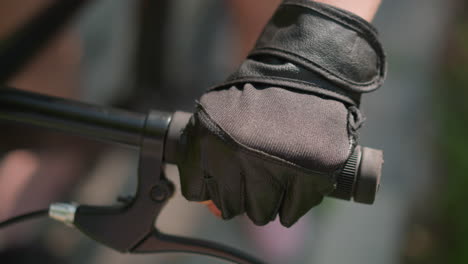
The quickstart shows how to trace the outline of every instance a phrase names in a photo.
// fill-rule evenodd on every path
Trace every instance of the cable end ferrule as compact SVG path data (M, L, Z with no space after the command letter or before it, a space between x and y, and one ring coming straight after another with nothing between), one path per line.
M64 203L54 203L50 205L49 210L49 217L65 224L71 227L75 226L73 225L76 211L78 206L74 204Z

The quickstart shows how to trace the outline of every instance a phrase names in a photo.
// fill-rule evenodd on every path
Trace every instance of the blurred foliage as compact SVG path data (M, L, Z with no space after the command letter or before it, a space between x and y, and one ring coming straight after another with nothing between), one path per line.
M468 201L468 80L468 17L465 11L456 23L449 39L442 74L442 85L440 85L441 117L440 150L443 156L444 170L447 174L444 178L444 189L440 215L441 220L442 238L445 242L443 249L440 254L445 263L468 263L468 210L466 202Z
M418 264L447 263L468 263L468 108L468 15L468 3L464 1L459 1L453 21L447 29L446 35L447 39L445 47L441 54L440 76L434 98L435 114L438 118L440 129L436 146L438 163L439 167L431 194L425 203L411 215L414 216L409 227L407 243L404 253L404 263Z

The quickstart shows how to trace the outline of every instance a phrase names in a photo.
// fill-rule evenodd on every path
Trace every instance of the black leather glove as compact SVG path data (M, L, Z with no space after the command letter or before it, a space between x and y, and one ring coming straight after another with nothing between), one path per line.
M337 177L356 145L357 129L361 126L363 119L358 108L361 94L377 89L382 83L385 75L385 60L383 50L377 39L377 34L373 27L362 19L346 11L312 1L285 0L267 25L250 55L237 71L224 83L209 90L199 101L194 114L181 136L181 150L178 159L183 195L189 200L196 201L212 200L221 211L223 218L228 219L245 212L256 225L263 225L273 220L278 213L283 226L291 226L312 207L320 203L323 197L334 190Z

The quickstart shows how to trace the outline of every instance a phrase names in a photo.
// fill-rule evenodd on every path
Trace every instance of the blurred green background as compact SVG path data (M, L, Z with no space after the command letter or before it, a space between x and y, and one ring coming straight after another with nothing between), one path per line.
M427 200L416 207L408 227L407 244L404 254L404 263L468 263L468 212L466 208L468 179L467 175L468 167L468 154L466 150L468 143L468 106L467 102L468 94L468 5L467 1L457 1L449 19L450 21L444 32L444 44L439 52L440 62L433 89L433 101L434 109L433 114L439 125L439 132L436 137L434 160L434 178L427 194Z

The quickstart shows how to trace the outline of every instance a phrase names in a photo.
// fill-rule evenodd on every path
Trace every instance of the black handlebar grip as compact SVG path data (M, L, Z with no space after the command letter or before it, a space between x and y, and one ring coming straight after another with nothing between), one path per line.
M365 147L357 146L352 154L348 159L344 167L338 177L335 190L326 196L347 200L353 199L356 203L373 204L379 187L383 161L383 151ZM191 114L183 112L174 112L166 137L164 153L164 159L166 163L171 163L176 164L176 157L178 149L178 143L181 131L184 129L190 118Z
M367 204L373 204L380 185L380 180L383 162L383 151L365 147L357 146L352 154L348 159L343 169L337 178L337 182L335 190L327 196L347 200L353 199L355 202Z

